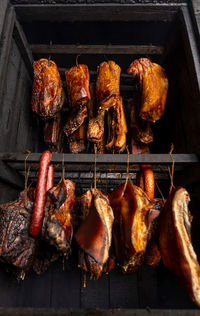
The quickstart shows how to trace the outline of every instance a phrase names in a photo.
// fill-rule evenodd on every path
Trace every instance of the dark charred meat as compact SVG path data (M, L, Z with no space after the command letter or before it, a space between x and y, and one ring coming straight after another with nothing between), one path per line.
M33 66L34 70L34 75L32 95L32 100L31 102L33 111L44 119L54 118L56 114L61 109L64 102L64 95L62 87L61 80L56 64L51 60L43 59L34 62Z
M81 249L80 252L80 266L86 271L90 272L90 278L94 278L98 279L101 275L103 271L104 266L107 261L109 257L109 252L111 244L112 232L113 216L113 212L109 202L108 197L98 190L94 189L86 192L81 198L82 220L81 224L75 236L77 242Z
M71 153L80 153L85 151L86 147L85 141L86 139L86 126L85 121L69 138L69 148Z
M64 132L66 135L68 137L74 133L84 122L85 118L88 116L87 111L87 106L84 106L77 111L79 112L72 112L70 113L66 123L64 127Z
M18 200L11 202L5 203L0 205L0 225L1 229L0 238L0 261L4 262L7 268L13 272L18 279L23 278L28 271L31 267L36 254L37 244L35 239L29 235L29 228L31 220L32 211L34 198L34 190L29 189L26 196L24 190L20 195Z
M75 188L75 184L69 180L62 180L59 184L48 191L47 194L48 198L45 207L45 217L43 223L42 231L42 235L43 239L47 241L51 245L55 247L59 252L66 254L70 252L71 243L73 234L73 228L75 221L74 207L75 203L75 193L74 195Z
M78 64L78 65L71 68L67 71L65 72L67 88L68 98L68 100L70 107L76 107L80 108L86 105L90 99L89 82L89 73L88 68L86 65L82 64Z
M59 111L54 118L49 120L45 121L44 130L44 140L47 145L48 143L48 145L52 152L62 152L63 147L62 140L63 140L61 126L61 115Z
M167 94L168 88L168 81L167 76L164 69L159 65L155 63L152 63L149 59L145 58L140 58L140 59L133 61L128 70L128 74L132 74L133 76L137 76L139 77L141 92L142 90L142 99L140 113L140 117L145 120L154 122L160 119L164 112Z
M109 62L105 62L101 63L98 69L98 75L96 87L97 105L103 110L107 110L111 107L114 106L117 101L119 94L119 88L120 78L121 68L113 61L107 61Z
M133 272L142 263L147 244L150 238L151 234L152 224L149 218L150 212L154 209L154 205L150 202L146 194L138 187L128 182L124 192L124 183L118 187L112 192L110 196L111 206L114 212L113 237L116 255L116 258L124 273Z
M200 306L200 267L196 255L192 246L190 230L191 230L190 214L188 208L188 206L190 199L188 192L184 188L178 187L170 194L166 202L160 217L159 240L159 245L164 265L175 274L177 275L185 286L195 303Z
M117 152L119 153L124 151L126 144L126 138L127 128L125 115L123 106L123 102L121 97L119 97L115 105L110 111L109 115L112 117L109 119L108 126L110 130L110 142L106 145L106 149L110 151Z
M99 106L98 108L97 103L95 95L95 88L94 84L91 84L90 87L90 91L91 99L88 103L88 113L89 117L87 133L87 137L88 141L96 143L98 143L102 142L104 134L104 122L105 110L103 109L99 109Z

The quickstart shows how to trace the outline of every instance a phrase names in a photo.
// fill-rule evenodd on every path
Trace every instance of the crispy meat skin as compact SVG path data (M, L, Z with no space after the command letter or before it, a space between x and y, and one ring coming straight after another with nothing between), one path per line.
M145 58L140 58L140 59L133 61L128 70L128 74L132 74L134 76L138 76L140 81L140 86L142 93L142 103L140 111L140 117L145 120L154 122L160 119L164 112L167 94L168 88L168 81L167 76L164 69L159 65L155 63L152 63L149 59Z
M148 218L149 213L153 206L146 195L139 187L135 186L128 182L123 196L124 184L123 184L118 187L112 192L110 196L111 206L113 208L115 220L113 226L113 235L116 254L117 260L123 271L124 272L129 272L133 271L139 265L140 265L143 258L144 253L146 249L147 243L150 237L151 227L151 223L149 223Z
M110 119L111 123L107 125L109 126L111 131L110 142L106 145L106 149L111 151L112 150L115 152L123 152L125 148L126 144L126 139L127 127L125 115L123 106L123 102L121 97L118 97L118 99L114 107L110 113L108 114L112 117Z
M98 75L96 87L97 105L102 109L108 109L112 106L114 106L117 101L117 99L119 95L119 88L120 78L121 68L113 61L107 61L109 62L104 62L99 65L98 71Z
M192 246L190 232L191 226L188 205L190 198L188 192L184 188L178 187L170 194L166 202L160 217L159 242L161 253L165 266L179 277L187 289L192 299L200 306L200 267L198 263L196 255Z
M65 72L67 88L68 96L68 100L71 107L80 107L86 105L90 99L89 82L89 73L87 65L82 64L78 64L78 65L71 68L67 71Z
M111 245L112 229L113 220L114 220L112 208L110 206L108 198L100 190L94 189L86 192L81 198L81 207L83 215L82 222L75 236L77 242L82 250L81 257L81 265L85 270L90 272L90 278L95 277L97 280L101 274L103 270L104 265L107 261L109 257L109 250Z
M69 253L73 234L73 227L75 219L74 209L75 199L75 195L74 193L75 189L75 185L72 181L68 180L62 180L57 186L50 189L47 193L48 198L45 207L45 217L43 222L42 235L45 240L51 245L52 245L59 251L66 254Z
M56 65L52 60L42 59L34 62L33 66L34 70L34 76L32 94L32 100L31 102L33 111L43 118L46 119L54 117L61 108L64 102L64 95L62 89L61 79Z
M61 152L63 151L63 146L62 142L63 138L61 127L61 114L58 112L54 118L49 120L45 121L44 130L44 140L47 145L48 143L48 145L52 152L56 151Z
M34 194L30 188L27 195L27 199L25 196L25 192L21 193L18 200L0 205L0 225L1 229L0 238L0 260L8 265L15 274L17 278L21 278L23 274L28 272L32 265L35 255L37 246L35 238L31 237L29 234L29 228L31 220L31 216L33 205L34 197L33 199Z

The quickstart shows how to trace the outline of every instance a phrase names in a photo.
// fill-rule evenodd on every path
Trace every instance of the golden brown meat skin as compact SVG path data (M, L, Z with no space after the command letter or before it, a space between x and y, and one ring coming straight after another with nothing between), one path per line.
M85 137L86 139L85 131L86 127L85 124L85 120L84 122L69 138L69 148L71 153L79 153L84 152L86 148L85 143Z
M64 132L66 135L68 137L73 134L76 130L80 128L80 127L84 122L85 118L88 116L87 111L87 106L82 106L84 107L80 107L80 110L79 108L78 112L71 113L67 120L67 121L64 127Z
M190 198L188 192L183 187L178 187L170 194L166 202L163 210L160 216L159 243L161 254L166 267L178 276L187 289L189 294L196 304L200 306L200 267L198 263L196 255L192 246L190 232L191 226L188 205Z
M31 105L32 103L32 110L40 116L45 119L51 118L55 116L57 112L61 109L64 101L64 97L62 89L61 79L56 65L52 60L41 59L33 63L34 73L32 96Z
M113 235L116 254L116 258L124 273L134 271L137 266L141 264L146 249L147 243L150 237L151 228L151 224L148 220L148 216L150 211L154 206L149 200L145 193L138 187L128 182L124 194L124 183L118 187L112 192L110 196L111 206L113 209L114 214Z
M139 78L142 95L142 100L140 112L140 117L145 120L154 122L160 119L164 112L167 94L168 88L168 79L164 69L159 65L155 63L152 63L149 59L145 58L140 58L140 59L133 61L128 70L128 74L132 74L134 76L138 76Z
M89 76L89 71L87 65L82 64L78 64L78 65L71 68L67 71L65 72L67 88L68 98L69 103L71 107L78 107L86 105L90 99L89 82L90 77Z
M104 264L106 263L109 257L109 252L111 244L112 234L112 226L114 218L112 209L110 205L108 197L100 191L96 189L91 190L92 194L88 193L84 194L81 200L82 206L86 207L85 216L83 213L83 219L81 224L75 236L77 242L84 253L82 255L83 260L82 265L85 270L90 272L91 278L95 277L97 280L103 271Z
M116 102L119 95L119 90L120 78L121 68L113 61L109 61L107 62L103 62L99 65L98 72L98 76L97 80L96 89L97 103L100 108L106 110L115 105Z
M125 115L124 110L122 97L118 97L118 99L111 113L108 113L112 116L111 118L111 122L110 126L111 132L111 141L106 145L106 149L110 151L113 150L113 151L118 153L123 152L126 146L126 139L127 127Z

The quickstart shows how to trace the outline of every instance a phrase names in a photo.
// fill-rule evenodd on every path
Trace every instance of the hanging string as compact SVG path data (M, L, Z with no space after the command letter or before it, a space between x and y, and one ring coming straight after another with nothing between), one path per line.
M172 154L172 153L174 149L174 145L172 142L171 147L169 154L171 158L172 162L172 167L171 171L169 166L168 169L171 183L169 193L169 195L174 187L175 187L173 183L174 175L174 160Z
M79 53L76 57L76 66L78 66L78 60L81 55Z
M129 159L130 161L129 155L129 151L128 146L126 146L127 154L127 165L126 172L127 174L125 184L122 192L122 196L124 196L124 195L127 185L129 178Z
M29 157L31 153L31 151L27 150L27 156L25 158L25 204L26 206L27 198L27 186L30 169L30 167L29 165L28 174L26 171L27 166L26 165L27 160Z
M164 203L165 201L164 196L157 182L155 182L157 188L160 194L163 201Z
M94 188L96 191L96 160L97 148L96 144L94 144Z

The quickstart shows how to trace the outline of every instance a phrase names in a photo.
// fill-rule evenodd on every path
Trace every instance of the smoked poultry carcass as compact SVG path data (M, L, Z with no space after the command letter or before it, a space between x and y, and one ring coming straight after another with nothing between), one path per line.
M126 146L126 139L127 127L125 115L123 105L122 97L118 97L117 101L114 107L110 109L108 114L109 118L108 124L109 132L109 143L105 146L107 150L119 153L124 151L124 150Z
M190 213L188 209L188 206L190 199L188 192L183 187L178 187L171 192L166 202L160 218L159 229L159 245L164 265L180 279L185 286L194 302L200 306L200 267L194 250L192 245L190 232L191 228Z
M83 123L86 117L88 116L87 111L87 105L90 99L89 82L89 71L87 66L82 64L77 65L71 68L65 72L67 89L69 108L70 106L70 112L66 123L64 129L64 131L67 137L74 133Z
M75 185L72 181L68 180L62 179L58 185L54 187L47 191L47 198L45 206L45 213L43 221L42 232L42 238L46 241L51 245L55 247L57 251L65 255L69 253L71 249L71 244L75 222L76 221L74 208L75 204Z
M33 112L34 112L44 119L49 119L55 117L56 113L60 111L64 102L64 93L62 87L61 79L56 65L52 60L45 59L41 59L37 61L33 62L34 74L32 94L32 98L31 103Z
M17 279L23 279L25 275L29 270L32 266L36 254L37 246L37 240L29 235L29 226L30 226L34 197L34 189L28 189L26 194L24 190L20 195L18 199L12 202L8 202L0 205L0 225L1 229L0 238L0 261L6 264L6 269L14 274Z
M110 61L106 62L102 62L98 68L98 76L96 86L96 94L98 107L103 110L107 110L115 105L118 99L119 94L119 90L120 78L121 68L113 61Z
M109 253L111 245L112 233L112 226L114 218L113 213L108 197L100 191L96 189L93 189L88 191L82 196L80 201L81 207L82 217L80 226L75 236L75 238L80 248L80 256L79 254L80 267L84 270L90 272L90 278L98 279L101 275L103 271L104 266L107 262L109 258ZM111 269L111 264L107 269Z
M149 59L145 58L140 58L140 59L133 61L128 69L127 73L139 77L140 85L142 96L140 112L140 117L145 120L149 121L154 122L160 119L164 112L167 94L168 88L168 79L165 70L159 65L155 63L152 63Z
M113 191L110 196L111 206L113 209L114 214L113 235L116 257L117 260L124 273L134 272L143 261L147 245L151 237L152 227L152 223L155 217L159 215L155 208L153 203L149 199L147 195L138 187L129 182L126 184L122 184Z

